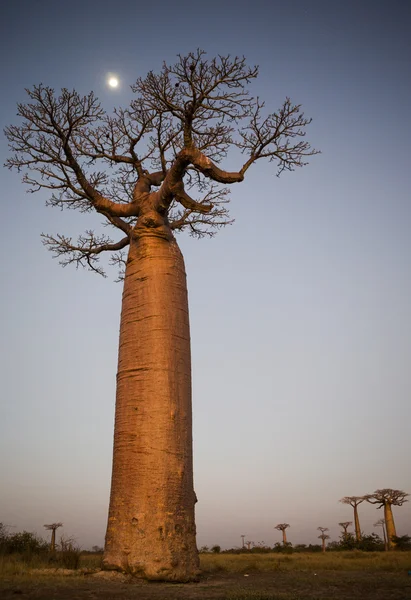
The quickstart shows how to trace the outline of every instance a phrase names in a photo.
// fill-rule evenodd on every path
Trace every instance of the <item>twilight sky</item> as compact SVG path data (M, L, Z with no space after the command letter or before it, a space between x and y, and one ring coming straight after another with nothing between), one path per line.
M194 457L198 545L238 546L244 533L247 539L272 545L282 537L273 527L280 522L290 522L289 542L316 543L319 526L329 527L332 540L339 537L338 521L352 520L351 508L337 502L343 495L361 495L386 486L411 492L411 368L411 163L409 149L411 134L411 6L402 0L328 0L164 2L73 0L69 2L16 0L0 4L2 79L0 94L0 127L17 123L16 102L26 101L24 88L41 82L56 88L74 88L84 95L93 89L108 111L131 100L130 86L136 78L200 46L211 57L217 54L245 55L249 63L260 65L260 76L250 89L275 110L288 95L314 120L306 133L311 144L322 151L306 168L277 177L271 164L260 161L249 170L245 182L232 186L231 215L236 221L211 240L195 240L183 234L178 239L186 260L190 303L193 369ZM77 235L100 220L96 217L44 207L45 192L28 196L18 174L2 169L1 290L0 522L46 535L42 524L59 520L84 549L104 541L109 495L121 287L113 270L107 279L69 267L63 270L40 243L41 232ZM411 532L411 505L393 509L399 535ZM369 534L382 512L362 503L360 513L362 529ZM117 73L122 84L114 92L105 85L107 72ZM0 146L2 164L9 154L3 134ZM225 162L228 169L240 168L233 157Z

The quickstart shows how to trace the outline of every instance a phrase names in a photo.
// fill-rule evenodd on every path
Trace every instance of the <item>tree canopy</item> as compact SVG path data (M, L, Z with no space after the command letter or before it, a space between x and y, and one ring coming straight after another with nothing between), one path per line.
M203 49L179 57L174 65L164 63L160 73L149 72L146 77L139 77L132 87L135 97L127 108L115 108L112 114L107 114L93 92L83 96L74 90L62 89L60 94L41 84L26 90L30 102L18 104L18 114L23 124L7 127L5 131L12 153L5 166L23 171L23 179L31 193L45 188L51 192L46 204L64 209L77 209L82 212L97 211L111 230L121 230L121 238L88 230L75 240L62 234L43 234L43 241L64 266L73 263L104 275L104 270L99 261L102 252L110 252L112 263L121 266L124 260L124 251L133 235L142 234L145 228L164 236L170 231L188 230L195 237L212 236L221 227L231 222L227 209L228 185L241 181L252 164L261 159L272 161L277 174L305 165L308 157L317 153L304 138L306 126L312 121L305 117L300 107L286 98L278 110L266 109L265 103L249 93L249 85L258 75L258 66L248 67L244 57L221 56L208 60ZM238 171L228 172L219 166L231 149L240 163Z
M386 504L398 506L402 506L406 502L408 502L407 498L409 494L403 491L389 488L385 488L383 489L378 489L372 494L367 494L364 498L368 502L374 504L379 504L376 509L382 508Z

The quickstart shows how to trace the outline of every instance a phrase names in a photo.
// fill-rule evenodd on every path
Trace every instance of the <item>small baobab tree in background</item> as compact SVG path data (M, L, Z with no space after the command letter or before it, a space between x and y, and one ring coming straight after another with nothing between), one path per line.
M135 96L130 105L107 114L92 91L84 97L63 87L60 94L41 84L27 90L29 102L18 104L17 116L23 121L4 130L12 153L5 165L20 172L31 193L46 189L51 195L47 205L97 215L115 236L91 228L75 240L63 234L43 234L43 242L64 265L74 264L104 275L104 266L98 261L107 251L112 264L119 266L124 283L121 312L111 493L103 567L138 574L146 579L188 581L198 578L199 567L194 512L196 497L193 486L192 439L191 364L188 298L184 261L174 233L185 230L194 237L212 236L231 221L227 210L228 186L242 182L256 161L267 160L279 174L304 166L315 152L304 138L310 121L288 97L274 112L248 90L258 75L258 67L248 66L244 57L221 56L208 60L201 49L179 57L175 64L164 63L159 73L149 72L146 77L139 77L131 88ZM241 162L236 172L223 170L222 162L231 151ZM250 195L249 220L260 219Z
M316 529L321 531L321 534L317 537L322 540L322 552L326 552L326 548L325 543L327 539L330 539L330 536L324 532L329 531L329 528L321 527L319 527Z
M348 504L352 506L354 511L354 521L356 540L357 542L361 541L362 537L359 518L358 513L358 505L362 503L366 499L362 496L346 496L339 501L344 504Z
M56 530L64 525L60 522L56 522L56 523L49 524L45 524L44 526L47 530L51 530L51 533L50 550L53 554L55 552L56 542Z
M282 532L283 540L283 545L286 546L287 544L287 540L286 529L290 527L291 526L287 523L280 523L273 528Z
M395 547L395 543L392 538L396 536L396 531L392 509L392 506L401 506L409 500L405 499L410 495L404 492L405 491L388 488L378 489L372 494L365 495L365 498L369 503L378 505L377 509L384 507L384 516L387 538L388 548L391 549Z
M346 539L348 535L348 527L349 527L354 523L350 521L351 522L340 522L339 525L342 529L342 535L343 539Z
M384 542L384 547L386 552L388 549L387 537L386 533L385 520L386 519L382 518L380 519L374 523L374 527L381 527L382 529L383 536Z
M246 535L244 534L240 536L242 539L242 548L245 548L245 539Z

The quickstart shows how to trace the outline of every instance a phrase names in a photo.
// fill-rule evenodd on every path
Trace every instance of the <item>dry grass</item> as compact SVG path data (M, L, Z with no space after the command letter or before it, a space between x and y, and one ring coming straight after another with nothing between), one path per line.
M411 552L369 553L358 551L346 551L348 552L308 553L301 553L289 555L282 555L277 553L265 554L200 554L202 572L207 573L229 573L236 574L280 572L353 571L384 572L398 572L411 570ZM47 569L47 576L59 577L67 575L56 565L50 564L47 560L37 557L24 557L12 555L10 556L0 556L0 578L30 576L35 572L39 576L46 576L46 572L42 574L37 570ZM80 556L78 575L82 574L86 570L99 569L101 565L102 555L87 553Z
M99 568L102 556L95 554L82 554L78 571L50 568L50 563L40 564L34 559L25 562L21 557L0 557L0 597L5 600L14 600L17 594L35 600L89 600L94 597L103 600L134 600L139 597L148 600L411 600L411 578L407 574L411 567L411 552L380 553L370 554L357 552L329 553L324 554L305 554L283 555L277 554L210 554L200 555L203 574L199 583L183 584L148 584L144 581L129 578L125 581L120 578L112 581L105 578L84 576L85 571Z
M276 553L266 554L201 554L201 567L205 572L214 573L218 572L237 573L242 573L284 571L351 571L390 572L411 570L411 552L395 552L385 553L381 552L369 553L358 551L349 551L345 552L311 553L301 553L289 555L280 555Z
M51 561L47 556L35 555L0 555L0 579L11 578L22 578L35 576L40 578L49 577L67 577L68 573L72 575L82 575L85 570L99 569L101 566L102 554L91 554L87 553L80 556L78 570L68 569L63 564Z

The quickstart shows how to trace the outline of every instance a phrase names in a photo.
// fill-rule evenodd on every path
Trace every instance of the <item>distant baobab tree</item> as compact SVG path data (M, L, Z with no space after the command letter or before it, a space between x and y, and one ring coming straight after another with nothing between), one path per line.
M28 102L17 104L18 124L5 128L11 154L5 165L20 172L31 193L42 191L51 194L45 204L62 209L75 209L99 219L76 239L63 234L43 234L43 243L64 266L71 264L105 276L100 258L108 253L110 264L120 267L120 278L124 281L120 327L112 479L103 568L131 573L153 580L188 581L198 579L199 567L194 510L196 499L193 483L191 361L187 284L184 260L174 234L184 230L196 238L211 237L231 221L227 208L230 186L243 182L252 166L267 160L278 174L305 166L309 157L317 153L304 137L311 121L288 97L275 111L248 90L258 75L258 66L248 66L244 57L219 55L209 60L199 48L169 64L164 62L160 71L138 77L131 90L135 95L128 106L107 113L92 91L85 96L64 87L59 94L41 83L27 90ZM241 161L236 171L225 171L221 162L230 154ZM249 221L257 223L261 216L249 192Z
M283 545L286 546L287 544L287 542L286 529L290 527L291 526L287 523L279 523L281 524L277 524L274 528L277 530L282 531L283 541Z
M385 552L386 551L388 550L388 546L386 533L385 520L386 519L382 518L380 519L374 523L374 527L380 527L382 528L384 543Z
M392 538L396 535L396 531L392 509L392 506L401 506L409 500L405 499L410 495L401 490L397 490L389 488L385 488L383 489L378 489L372 494L365 495L365 498L369 503L378 505L377 509L384 507L384 516L387 538L388 548L391 549L395 547L395 543Z
M329 528L323 527L319 527L316 529L321 531L321 534L317 537L322 540L322 552L325 552L326 550L325 541L328 539L330 539L330 536L324 532L329 531Z
M242 548L246 547L245 546L245 538L246 536L244 535L239 536L242 538Z
M56 540L56 530L64 525L60 522L56 522L56 523L49 524L45 524L44 527L45 528L52 531L51 535L50 548L50 552L54 553L55 552Z
M348 504L352 506L354 511L354 519L355 533L357 542L361 541L362 537L359 518L358 513L358 505L362 503L366 499L362 496L346 496L339 501L344 504Z
M347 538L348 534L348 527L352 525L354 523L350 521L351 522L341 522L338 524L342 527L343 531L342 534L344 539Z

